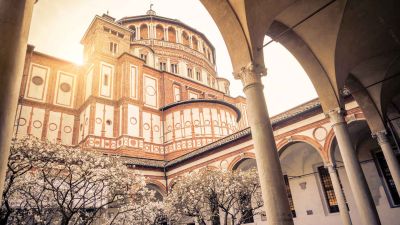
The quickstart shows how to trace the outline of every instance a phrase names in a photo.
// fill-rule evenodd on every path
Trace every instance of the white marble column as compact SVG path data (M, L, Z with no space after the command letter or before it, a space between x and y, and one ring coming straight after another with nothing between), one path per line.
M374 203L366 180L362 169L357 157L356 152L352 145L346 122L342 110L333 110L328 113L330 118L334 132L335 133L339 149L344 163L345 169L349 182L361 220L361 224L366 225L381 225L380 220Z
M0 193L3 192L4 181L6 172L13 127L21 82L22 77L27 46L27 42L33 9L34 4L37 0L0 0L0 91L0 142ZM0 201L2 196L0 194Z
M273 133L267 109L263 91L263 86L260 77L266 74L266 68L260 67L249 64L238 73L234 74L236 79L240 79L244 87L244 92L247 98L247 111L255 150L257 165L261 186L264 203L264 208L266 212L268 225L294 225L290 209L282 172Z
M164 28L164 41L168 41L168 28Z
M339 211L343 225L352 225L351 219L350 216L346 202L344 194L342 187L340 183L339 177L337 173L336 165L330 164L329 164L325 166L327 167L328 169L333 187L336 199L338 204L339 210Z
M140 30L139 26L135 25L136 34L135 39L136 40L140 40Z
M395 154L389 141L387 137L387 132L385 130L377 132L371 136L375 137L377 139L378 143L381 148L385 158L391 174L396 187L398 193L400 193L400 166Z

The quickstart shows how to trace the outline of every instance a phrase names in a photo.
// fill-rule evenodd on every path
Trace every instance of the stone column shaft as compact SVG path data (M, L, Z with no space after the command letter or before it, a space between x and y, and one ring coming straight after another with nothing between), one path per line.
M0 73L0 126L1 130L0 135L0 193L3 192L4 181L6 172L9 153L16 110L23 71L27 46L27 42L32 13L35 0L0 0ZM0 194L0 201L2 197Z
M258 171L259 175L264 203L264 208L266 212L268 225L293 225L293 221L290 209L282 172L272 129L267 109L263 91L263 86L261 82L261 76L266 73L265 68L258 68L252 64L242 69L239 73L235 74L235 78L243 80L244 92L247 98L248 119L249 119L255 151Z
M340 183L339 176L338 177L336 166L332 164L330 164L326 166L328 169L332 183L336 199L337 200L340 214L343 225L352 225L351 219L350 216L346 202L343 190Z
M386 131L381 131L374 134L373 133L373 137L376 137L378 143L381 148L387 163L398 193L400 193L400 166L395 154L389 141L387 137L387 135Z
M374 203L366 180L362 169L357 157L356 152L352 145L346 122L342 113L340 110L334 110L330 112L329 111L329 115L332 125L337 141L340 152L342 157L346 172L349 182L360 216L363 225L381 225L380 220Z

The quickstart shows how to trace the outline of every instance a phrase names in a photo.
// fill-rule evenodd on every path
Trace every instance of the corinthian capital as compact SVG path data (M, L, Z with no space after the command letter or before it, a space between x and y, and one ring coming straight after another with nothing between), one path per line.
M258 83L261 83L261 77L266 75L267 73L267 69L263 66L256 64L251 63L246 66L241 68L240 72L233 73L235 79L239 79L243 82L243 87L245 88L250 85Z

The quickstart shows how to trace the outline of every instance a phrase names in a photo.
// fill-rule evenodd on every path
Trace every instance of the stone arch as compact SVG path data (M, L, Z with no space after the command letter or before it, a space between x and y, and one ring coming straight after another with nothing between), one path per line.
M131 49L138 48L144 49L141 51L147 52L151 52L152 54L156 54L155 53L154 49L153 49L150 47L146 45L138 44L132 44L131 47Z
M246 152L242 153L234 158L230 163L227 168L229 171L233 171L233 170L237 164L238 164L244 159L255 159L255 154L251 152Z
M381 114L379 109L371 97L369 93L361 83L355 76L351 75L346 79L346 86L349 90L359 106L363 113L369 126L372 133L375 133L380 131L385 130L384 120Z
M337 90L333 86L325 69L319 60L306 42L298 35L294 31L290 31L284 34L286 35L280 37L277 41L285 47L298 61L306 72L316 91L319 97L324 112L327 112L333 109L343 108L343 104ZM273 40L281 33L288 29L288 27L282 23L275 20L271 25L267 33Z
M176 183L176 182L179 177L180 176L173 178L169 180L167 187L167 191L169 192L173 187Z
M164 40L164 28L161 24L157 24L155 29L156 31L156 33L155 38L159 40Z
M325 140L324 147L323 147L325 152L327 153L328 161L326 162L332 163L334 158L334 153L335 153L332 147L333 143L334 139L335 141L335 136L333 128L331 128ZM364 115L360 113L358 114L354 114L354 117L351 119L346 118L347 124L349 125L354 122L360 121L364 121L368 123L368 121L361 115Z
M246 29L240 20L238 15L230 2L231 1L219 0L201 0L202 3L208 11L217 25L222 35L227 47L232 63L234 72L239 72L243 68L247 66L251 61L264 68L264 62L263 55L262 51L258 51L256 46L252 46L251 41L248 40L248 36L246 36Z
M131 31L131 41L132 41L136 40L137 36L136 30L136 26L135 25L131 25L128 27Z
M149 32L148 25L146 24L141 24L140 27L140 39L149 39Z
M164 197L167 193L167 189L165 185L161 182L157 180L151 179L147 179L146 182L146 184L151 184L158 187L161 192L161 193Z
M177 42L176 33L176 29L174 27L170 26L169 28L168 26L168 40L169 42L173 42L175 43Z
M277 143L277 147L279 156L281 156L284 151L291 145L300 142L305 143L313 147L313 148L320 156L323 162L328 162L328 156L326 151L325 153L323 146L317 141L310 137L303 135L294 135L287 138L286 138Z
M399 91L400 89L400 56L397 56L391 63L385 72L384 80L385 79L387 79L387 82L383 82L379 98L381 103L380 107L383 115L389 117L388 114L390 110L389 109L390 105L397 104L399 103L400 95ZM397 98L397 100L394 99Z

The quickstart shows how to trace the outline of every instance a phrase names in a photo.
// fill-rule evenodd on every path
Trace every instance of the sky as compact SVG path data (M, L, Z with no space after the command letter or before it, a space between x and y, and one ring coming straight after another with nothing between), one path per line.
M214 21L199 0L41 0L35 5L29 39L29 44L35 45L35 50L47 54L77 63L82 63L83 54L83 47L80 41L95 15L101 15L106 12L117 19L127 16L144 15L152 2L157 15L179 20L205 34L216 49L216 58L218 75L227 79L231 82L230 90L232 96L244 96L241 82L233 78L231 61L224 41ZM268 70L268 75L263 78L265 96L269 112L271 116L278 114L317 97L315 90L302 67L297 61L283 46L275 42L264 48L265 64Z

